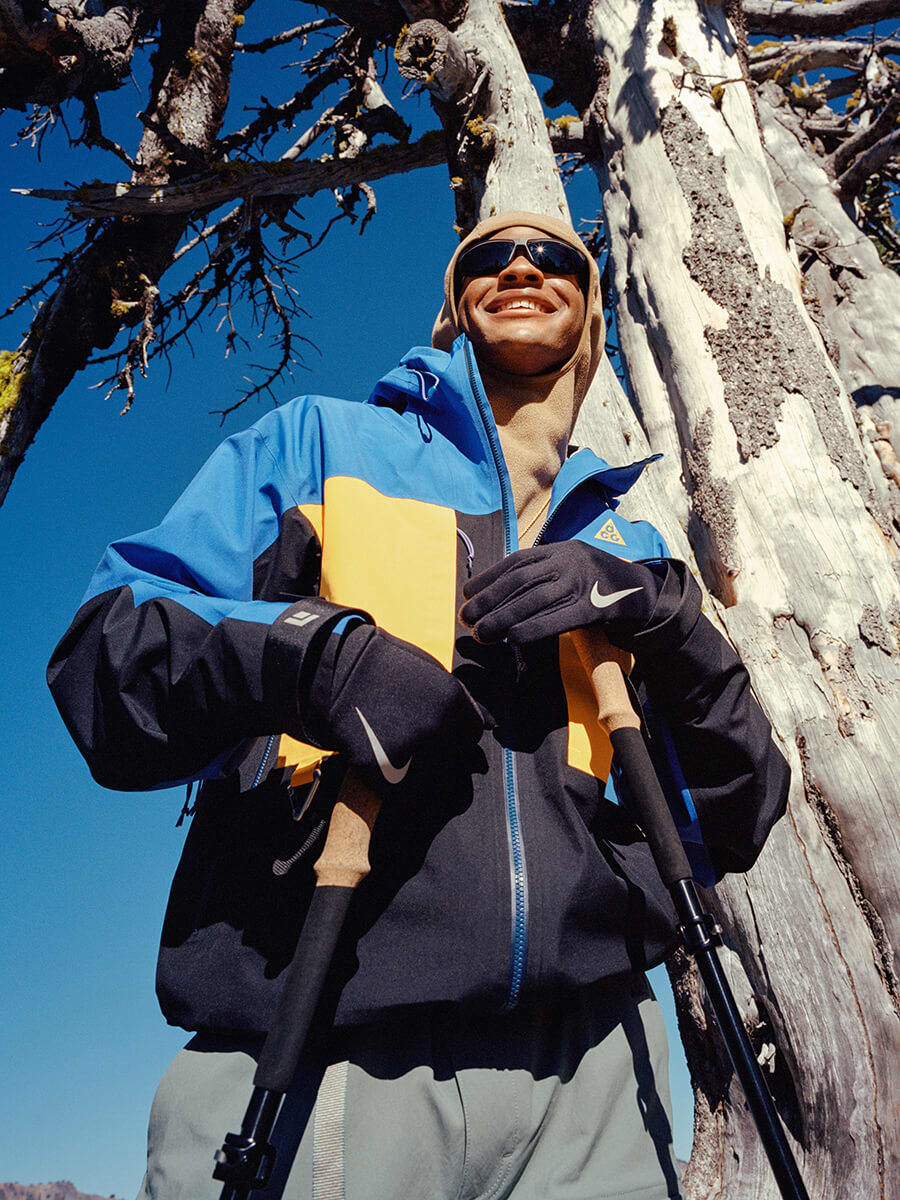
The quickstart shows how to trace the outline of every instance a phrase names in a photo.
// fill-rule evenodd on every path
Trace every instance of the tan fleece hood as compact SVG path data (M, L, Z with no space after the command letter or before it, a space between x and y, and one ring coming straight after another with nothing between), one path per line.
M521 404L525 392L530 400L541 401L552 396L556 399L564 388L572 396L576 413L604 354L605 328L599 284L599 274L595 263L589 258L590 277L586 302L585 323L578 346L572 356L554 371L538 375L520 375L486 368L479 364L481 374L489 395L516 393ZM584 245L567 222L540 214L522 211L508 211L481 221L458 246L446 270L444 280L444 303L432 329L432 345L447 351L461 331L453 290L453 282L456 263L463 250L501 230L517 226L532 227L572 246L584 253Z

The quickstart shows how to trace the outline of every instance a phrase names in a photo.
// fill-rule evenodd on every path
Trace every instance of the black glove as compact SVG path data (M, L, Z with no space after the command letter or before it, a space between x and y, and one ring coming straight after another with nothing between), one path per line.
M426 744L439 739L442 744L475 743L486 725L482 712L462 683L427 652L372 625L358 623L341 636L333 635L310 680L301 676L300 710L304 738L321 747L340 751L371 785L400 783L406 775L412 756Z
M467 599L459 618L472 628L477 641L494 642L504 638L519 645L599 623L611 643L630 652L679 644L694 625L700 610L700 591L684 564L668 558L633 564L578 540L538 545L511 554L467 582L463 589Z

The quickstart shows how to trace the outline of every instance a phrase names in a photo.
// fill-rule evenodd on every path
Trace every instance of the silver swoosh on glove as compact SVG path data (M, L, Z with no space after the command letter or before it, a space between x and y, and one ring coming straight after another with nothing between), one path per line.
M630 588L606 595L601 594L599 590L598 582L595 582L590 593L590 601L595 608L602 609L610 606L629 595L644 590L640 587Z
M384 749L369 723L359 708L355 708L370 744L377 764L387 782L391 784L396 784L402 781L406 774L412 761L411 756L406 764L399 768L394 766L388 758Z

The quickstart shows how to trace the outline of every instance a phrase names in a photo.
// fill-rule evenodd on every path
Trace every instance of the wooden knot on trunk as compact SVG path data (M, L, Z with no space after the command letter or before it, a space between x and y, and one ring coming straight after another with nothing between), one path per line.
M438 100L448 103L468 90L474 81L472 66L462 45L450 31L438 21L427 19L415 23L402 31L395 48L395 57L401 76L421 83L432 92Z

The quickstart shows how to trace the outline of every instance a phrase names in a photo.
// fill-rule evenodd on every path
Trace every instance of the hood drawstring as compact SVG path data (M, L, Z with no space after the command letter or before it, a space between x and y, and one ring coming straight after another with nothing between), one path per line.
M433 372L417 368L411 368L412 373L416 376L419 382L421 400L427 403L429 396L426 391L425 375L430 376L434 381L428 389L430 392L439 382L439 376Z
M468 536L461 528L457 527L457 534L464 544L467 554L467 574L468 578L472 578L475 549L472 541Z

